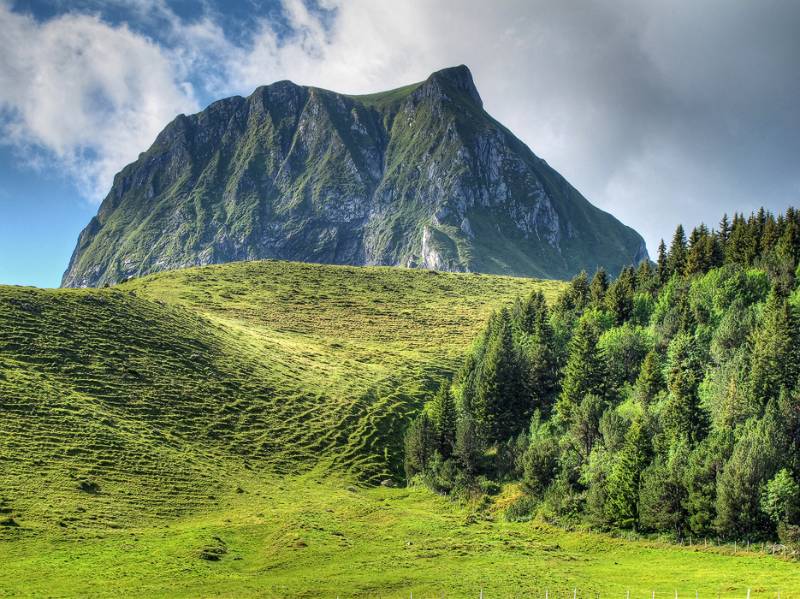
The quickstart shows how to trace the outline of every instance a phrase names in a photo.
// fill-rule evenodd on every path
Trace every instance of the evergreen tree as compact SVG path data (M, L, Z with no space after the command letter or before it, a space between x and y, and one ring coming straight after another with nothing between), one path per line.
M561 393L556 405L556 411L563 422L570 422L577 408L587 394L594 394L602 398L606 397L606 376L604 360L597 347L599 335L596 326L587 319L580 319L569 345L569 357L565 367Z
M719 227L718 237L723 254L724 255L725 248L727 244L731 232L731 228L728 217L727 213L723 215L723 216L720 222Z
M619 326L631 318L633 313L635 285L635 274L632 267L626 267L609 288L606 297L605 305L613 317L615 325Z
M604 268L600 267L596 272L590 284L589 290L590 292L590 302L593 307L603 307L605 297L609 286L608 276Z
M413 420L406 431L404 439L405 459L405 470L406 478L409 482L416 474L424 472L435 450L436 442L436 435L428 415L424 412Z
M700 404L698 393L698 387L702 377L702 365L693 339L688 333L681 333L672 340L669 347L667 381L669 395L662 416L665 431L672 442L686 441L694 443L702 439L707 429L707 414Z
M664 387L664 383L660 361L656 352L652 350L648 352L643 361L635 386L636 397L646 406L651 405Z
M755 534L768 532L770 527L768 517L761 510L761 486L777 472L780 441L780 434L777 419L773 413L767 413L761 421L753 419L748 422L717 482L716 525L718 532L730 538L745 538Z
M475 385L475 396L472 404L474 420L491 441L502 441L516 434L526 426L533 409L530 395L526 389L525 382L513 338L509 312L505 309L500 312L498 321L487 346Z
M593 394L587 394L574 412L569 431L570 441L580 457L584 461L588 460L590 454L596 442L601 439L600 426L600 420L606 406L604 400Z
M746 265L746 224L742 216L734 212L730 233L726 242L725 253L725 264L733 264Z
M646 468L642 474L639 497L639 515L642 528L653 531L672 530L678 537L682 536L688 524L688 515L686 508L688 494L684 483L690 452L687 444L678 444L671 450L666 458L661 457Z
M449 383L444 383L440 387L430 404L429 410L430 416L436 436L438 450L444 459L448 458L453 454L455 443L457 420L457 413L454 398Z
M523 457L523 485L526 491L535 497L541 498L547 488L556 476L558 469L558 460L559 450L558 443L547 423L542 422L537 413L531 422L528 445Z
M682 225L678 225L674 233L667 258L667 270L670 276L677 274L681 276L684 272L686 264L686 238Z
M786 300L773 288L765 305L760 325L753 334L753 350L750 373L750 388L754 405L762 407L771 399L777 399L782 389L791 391L797 383L799 358L797 323Z
M685 477L685 486L687 490L687 496L685 505L689 519L689 525L693 533L698 535L711 533L714 529L714 524L716 517L716 499L717 481L732 450L732 436L728 430L708 437L689 455L689 464Z
M657 282L656 279L656 273L653 268L652 263L648 260L642 260L636 270L635 281L635 288L637 292L643 292L652 293L654 290Z
M637 414L626 434L625 443L613 464L607 483L607 497L606 506L607 516L610 521L621 527L636 527L639 519L638 506L640 478L649 461L651 452L650 435L644 416Z
M548 416L551 412L557 396L559 387L559 363L554 332L549 320L549 315L547 307L542 295L537 318L534 323L525 349L527 380L526 387L530 394L533 408L540 410L543 415Z
M537 290L532 292L525 300L516 302L512 316L512 321L517 329L529 335L535 335L544 325L548 318L548 311L546 301L543 293Z
M470 415L465 415L458 419L457 425L455 449L454 454L461 469L468 478L472 478L477 475L481 466L481 462L485 449L485 443L479 427Z
M668 263L668 259L665 242L661 239L658 247L657 266L656 272L660 286L665 285L670 276L670 273Z

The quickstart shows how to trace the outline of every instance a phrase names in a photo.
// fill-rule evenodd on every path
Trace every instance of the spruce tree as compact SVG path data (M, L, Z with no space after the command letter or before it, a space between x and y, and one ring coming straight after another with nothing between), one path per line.
M702 365L692 336L687 333L680 333L671 342L669 348L667 380L669 395L662 413L664 429L672 443L683 441L693 444L701 440L706 433L708 416L700 404L698 389L702 376Z
M455 402L449 383L443 383L440 387L430 404L429 411L437 439L437 449L445 460L452 455L455 444L457 417Z
M683 226L678 224L674 234L667 257L667 270L670 276L675 275L683 275L686 263L686 239Z
M561 420L570 423L577 408L587 394L594 394L602 398L606 397L607 377L605 369L605 362L597 347L599 335L595 324L586 319L580 319L569 345L569 357L565 367L561 393L556 405L556 411Z
M406 479L410 481L416 474L424 472L435 450L436 442L436 436L429 416L424 412L413 420L406 431L404 439L405 461L405 469Z
M656 352L651 349L645 357L640 370L635 386L636 397L641 401L644 406L648 406L654 402L658 395L664 389L664 383L660 361Z
M716 529L723 535L729 538L746 538L755 534L767 532L770 526L768 517L761 509L761 487L778 471L781 442L780 427L774 412L769 409L762 420L752 419L748 422L722 472L717 480Z
M530 396L526 391L525 382L513 338L509 311L504 309L500 313L492 338L488 342L486 351L476 380L474 414L476 423L488 437L489 441L502 441L519 432L525 427L532 412L532 404Z
M531 396L532 407L539 410L543 415L547 416L551 413L558 392L559 376L559 363L554 332L549 320L549 312L543 297L539 292L540 298L537 316L534 320L525 353L527 364L524 370L527 374L527 389Z
M635 275L632 267L626 267L612 284L609 288L605 298L605 306L611 314L614 320L615 326L620 326L625 322L630 319L633 313L635 285Z
M661 239L658 247L657 264L656 272L660 286L665 285L670 276L668 264L668 259L665 242Z
M725 247L730 236L731 231L731 227L729 221L727 213L725 213L722 218L719 225L719 229L718 236L723 253L724 254Z
M609 282L607 273L604 268L600 267L596 272L589 286L591 305L595 307L602 307L604 302L605 296L609 286Z
M797 382L800 353L798 349L798 325L786 298L782 297L777 289L773 289L766 302L760 324L753 334L753 349L750 373L750 393L755 406L763 408L770 399L777 399L782 389L789 391L793 390Z
M614 461L607 483L607 497L606 504L607 516L610 521L621 527L633 527L637 525L639 517L638 511L639 491L640 480L642 473L649 463L651 451L649 428L643 415L637 415L634 419L625 436L625 442L621 451Z

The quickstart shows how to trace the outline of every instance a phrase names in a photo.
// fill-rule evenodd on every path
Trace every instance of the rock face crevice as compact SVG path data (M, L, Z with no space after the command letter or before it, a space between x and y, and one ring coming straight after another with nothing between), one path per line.
M234 97L216 102L197 115L180 115L161 132L152 146L118 174L97 215L82 232L61 284L65 286L96 286L158 271L196 265L265 258L357 265L390 265L561 278L603 266L614 274L623 266L648 257L640 235L593 206L547 164L486 113L468 68L460 66L433 73L425 82L379 94L350 96L282 81L256 89L248 98Z

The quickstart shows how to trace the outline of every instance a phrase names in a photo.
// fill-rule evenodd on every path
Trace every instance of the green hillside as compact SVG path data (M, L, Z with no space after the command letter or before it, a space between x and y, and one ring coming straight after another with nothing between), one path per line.
M479 504L455 502L422 489L389 488L374 484L389 478L400 481L402 432L440 378L453 372L494 309L539 288L551 301L564 285L558 282L384 268L340 267L266 261L169 271L102 290L0 289L0 596L266 596L270 597L365 596L476 596L481 587L492 597L506 597L525 590L566 594L576 587L587 593L698 590L706 596L742 596L752 586L754 599L800 588L800 570L778 557L715 547L674 547L650 541L630 542L593 534L564 532L542 522L507 523L501 514L519 492L513 485ZM643 559L658 567L642 569Z
M243 469L283 473L333 469L372 483L399 472L402 430L436 380L450 373L493 308L535 287L553 293L559 283L472 275L437 274L411 270L334 267L275 262L255 262L170 272L102 290L46 290L6 287L0 289L0 454L2 461L0 488L27 523L61 523L71 527L119 525L129 519L167 518L188 510L213 506L219 490L236 486L236 474ZM86 497L76 489L100 487L90 510L74 512Z

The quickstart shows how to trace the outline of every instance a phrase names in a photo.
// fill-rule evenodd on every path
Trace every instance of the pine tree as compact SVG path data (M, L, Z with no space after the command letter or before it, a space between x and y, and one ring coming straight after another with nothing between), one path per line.
M660 287L661 286L665 285L670 276L668 264L668 259L665 242L661 239L658 247L657 266L657 275Z
M606 396L607 375L605 369L605 362L597 346L599 334L594 324L583 318L578 324L569 345L569 357L565 367L561 393L556 405L557 415L565 422L570 422L577 408L587 394L594 394L602 398Z
M626 267L609 288L606 297L605 305L614 318L615 325L619 326L631 318L633 313L635 282L635 275L632 267Z
M476 383L473 415L478 426L482 428L490 441L502 441L517 433L526 426L533 409L530 395L526 391L525 383L513 338L509 311L504 309L500 313L497 324L486 350Z
M600 267L596 272L590 284L589 290L590 292L590 302L592 306L597 307L603 306L604 299L609 286L609 282L607 273L604 268Z
M429 411L431 420L436 434L437 442L437 449L445 460L452 455L455 444L457 417L455 402L449 383L444 383L440 387L430 404Z
M755 405L763 408L770 399L777 399L782 389L790 391L795 387L799 372L798 365L800 354L798 346L798 324L792 313L786 298L781 296L777 290L773 289L769 296L765 305L760 325L753 333L753 349L750 373L750 390L752 399Z
M700 404L698 389L702 376L702 366L692 337L687 333L680 333L671 342L669 348L667 382L669 395L662 414L665 431L672 443L683 441L695 443L702 439L707 429L708 416Z
M614 461L607 483L607 499L606 504L607 516L610 521L621 527L629 527L636 526L639 518L638 507L640 478L649 461L651 452L650 433L644 416L638 414L634 419L625 436L625 442L621 451Z
M678 225L674 233L667 258L667 270L670 276L677 274L681 276L684 272L686 263L686 238L682 225Z

